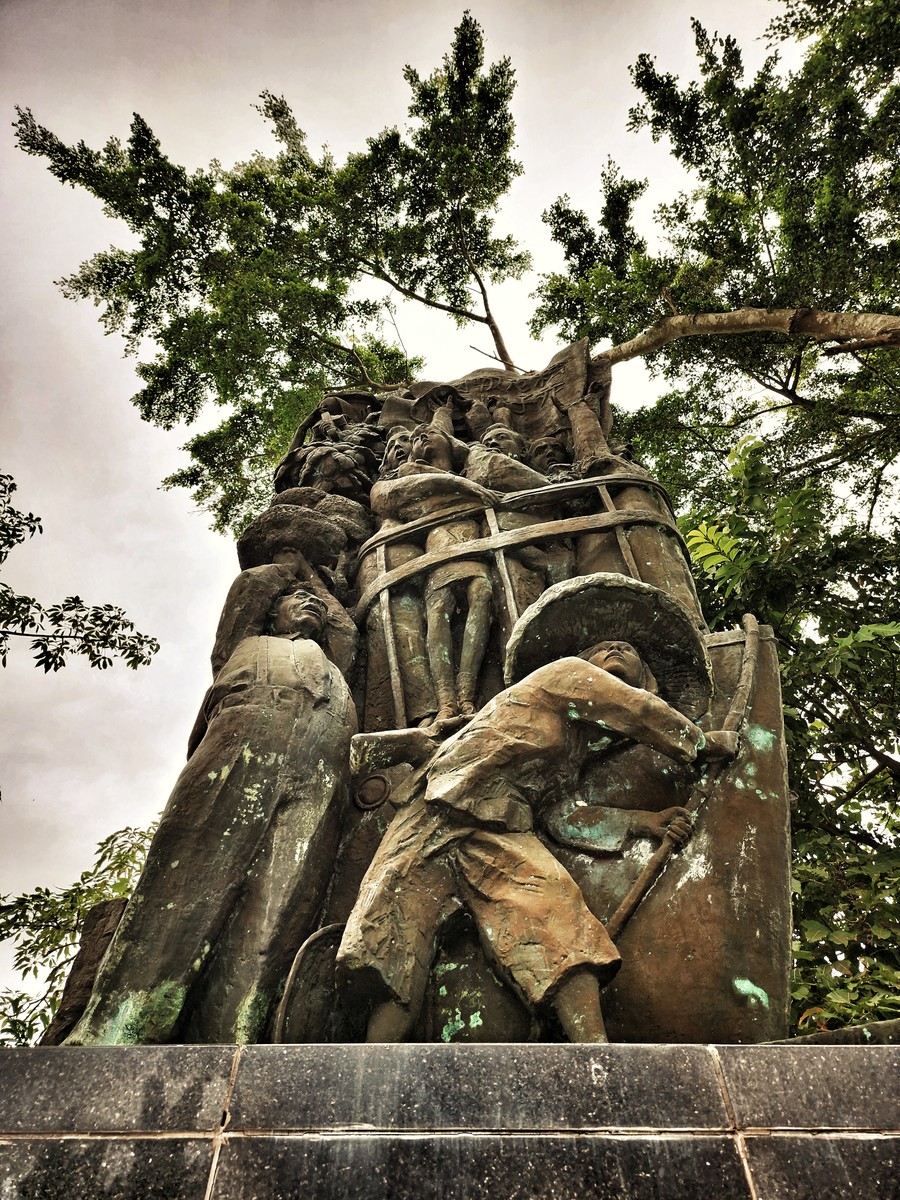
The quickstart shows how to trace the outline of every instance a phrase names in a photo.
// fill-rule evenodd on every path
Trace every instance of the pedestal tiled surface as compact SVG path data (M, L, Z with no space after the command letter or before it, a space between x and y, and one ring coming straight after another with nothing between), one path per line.
M0 1196L5 1200L99 1199L286 1200L298 1197L410 1200L483 1197L493 1200L694 1198L767 1200L830 1199L857 1193L878 1200L900 1200L900 1052L893 1047L615 1045L610 1047L489 1045L411 1046L56 1048L0 1052Z

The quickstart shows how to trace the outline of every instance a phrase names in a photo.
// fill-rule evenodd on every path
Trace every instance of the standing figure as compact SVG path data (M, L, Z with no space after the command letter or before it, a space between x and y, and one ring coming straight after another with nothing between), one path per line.
M438 706L433 726L437 731L458 716L474 714L477 682L491 628L492 585L489 564L476 558L452 558L428 571L424 588L428 660ZM446 513L449 517L468 503L483 507L494 503L494 495L456 473L452 440L436 423L417 426L411 433L409 460L398 467L396 479L377 484L371 494L372 509L382 521L391 520L405 523ZM430 554L451 551L482 535L477 512L474 516L462 515L430 527L425 535L425 552ZM465 613L457 671L452 622L459 608Z
M421 577L414 576L393 586L369 609L366 622L367 676L363 727L370 731L396 728L433 720L437 707L428 656ZM385 539L377 549L363 558L357 574L357 584L361 592L386 572L405 565L423 554L419 539L401 537L403 522L393 515L390 484L410 455L410 432L403 426L396 426L389 433L378 479L371 493L371 509L378 518L379 532Z
M574 553L567 538L520 545L504 554L511 594L503 590L504 605L501 616L504 638L508 636L516 619L546 588L572 576ZM466 477L503 494L512 492L541 491L551 480L525 463L527 443L521 435L502 423L494 423L485 430L480 442L469 447L465 470ZM539 504L536 499L527 509L501 508L497 515L496 527L499 532L520 529L554 520L559 516L557 504Z
M99 971L88 1008L68 1041L73 1044L158 1043L180 1040L227 1043L261 1041L298 943L315 927L349 797L346 765L357 718L345 679L318 645L326 626L327 606L317 595L295 583L286 595L276 567L270 576L277 589L259 614L261 635L242 637L217 675L205 705L205 732L177 781L150 848L147 863Z

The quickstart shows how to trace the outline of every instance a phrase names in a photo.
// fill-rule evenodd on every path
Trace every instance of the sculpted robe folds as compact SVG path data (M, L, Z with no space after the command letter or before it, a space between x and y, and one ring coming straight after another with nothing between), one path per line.
M348 801L344 768L357 718L344 678L314 641L263 636L243 638L219 673L207 700L208 730L179 777L152 844L144 872L101 969L90 1006L69 1041L76 1043L133 1043L174 1041L244 1042L261 1040L295 950L315 925Z

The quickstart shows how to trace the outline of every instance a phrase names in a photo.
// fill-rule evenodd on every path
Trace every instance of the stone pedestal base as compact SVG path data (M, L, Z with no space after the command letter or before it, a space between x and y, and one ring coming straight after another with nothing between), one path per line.
M104 1200L274 1200L298 1197L409 1200L443 1197L509 1199L643 1197L778 1200L900 1197L900 1050L891 1046L518 1045L302 1046L198 1046L29 1049L0 1052L0 1195L10 1198Z

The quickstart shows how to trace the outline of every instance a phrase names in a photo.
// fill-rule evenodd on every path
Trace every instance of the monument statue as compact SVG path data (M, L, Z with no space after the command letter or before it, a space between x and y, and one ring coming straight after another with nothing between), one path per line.
M606 620L602 607L590 608L582 625L595 617L614 638L542 666L496 696L437 751L409 801L394 818L365 877L338 952L339 970L368 990L376 979L376 1003L367 1026L368 1041L397 1041L408 1035L418 1015L439 928L463 905L471 912L494 970L535 1007L549 1001L570 1041L607 1041L600 1010L599 987L617 971L621 960L600 921L590 912L576 883L534 833L535 822L542 818L560 843L591 851L590 826L604 819L604 810L585 806L572 815L570 798L589 755L608 755L616 743L628 740L649 745L678 762L735 755L735 734L703 731L676 706L693 707L691 693L710 689L705 651L698 639L693 657L699 679L686 679L684 646L680 655L646 637L653 625L640 610L654 599L651 590L613 576L592 578L592 594L608 586L617 599L614 622ZM659 814L640 812L640 831L682 844L690 834L690 813L674 806ZM671 643L690 641L694 627L670 604ZM556 598L559 605L583 602L585 593L565 590ZM674 702L670 704L657 695L659 679Z
M212 653L213 679L190 740L190 755L165 812L140 881L102 962L71 1042L423 1040L762 1041L786 1035L790 935L788 813L783 730L773 638L748 615L739 629L709 632L685 551L666 491L613 435L608 381L580 342L561 351L542 372L481 370L449 383L426 381L378 395L355 391L330 395L304 420L275 475L273 500L238 541L239 574L226 600Z

